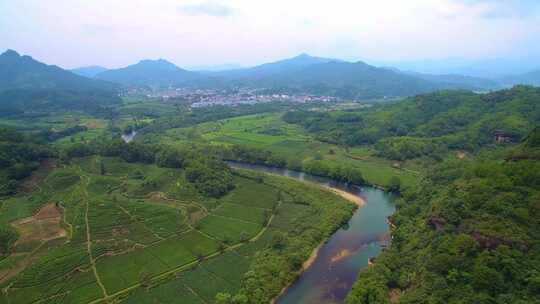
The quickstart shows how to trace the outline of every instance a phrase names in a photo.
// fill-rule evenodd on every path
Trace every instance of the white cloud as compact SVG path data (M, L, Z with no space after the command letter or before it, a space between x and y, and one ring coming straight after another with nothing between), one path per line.
M216 17L227 17L233 14L233 10L229 7L224 5L213 2L204 2L200 3L180 6L180 10L185 13L191 15L206 15Z
M70 67L87 64L100 64L110 66L123 66L143 58L164 57L180 65L196 65L235 62L249 65L306 52L316 55L357 59L401 60L410 59L459 57L469 58L514 56L540 49L539 15L531 12L525 19L517 13L500 18L488 18L503 1L487 0L409 0L405 1L385 0L372 1L362 0L336 0L332 1L238 0L211 1L184 0L180 1L166 0L70 1L66 0L44 1L30 0L0 1L0 48L12 48L52 63ZM517 1L511 1L503 4L517 11L526 9Z

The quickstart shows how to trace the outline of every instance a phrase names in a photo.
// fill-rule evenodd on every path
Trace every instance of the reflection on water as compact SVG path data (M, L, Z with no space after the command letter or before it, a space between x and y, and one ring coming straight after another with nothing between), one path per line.
M130 132L132 133L122 134L121 136L122 140L126 143L128 143L132 141L137 134L137 132L135 131Z
M334 233L327 242L320 248L319 253L313 264L304 272L299 277L277 300L277 304L292 304L307 303L312 304L325 303L342 303L357 277L359 271L368 266L369 259L379 254L382 246L389 241L387 217L395 211L392 201L392 196L378 189L367 187L360 187L334 181L330 179L314 176L300 172L283 169L235 163L229 163L232 167L248 169L277 174L336 188L360 196L366 201L365 205L356 211L346 226Z

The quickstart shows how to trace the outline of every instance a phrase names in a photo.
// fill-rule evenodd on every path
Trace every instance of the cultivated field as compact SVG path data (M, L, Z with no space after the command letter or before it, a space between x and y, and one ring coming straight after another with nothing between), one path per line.
M201 196L185 178L182 170L130 163L117 159L97 156L77 159L69 164L60 165L40 181L33 191L8 199L2 203L0 211L0 227L14 229L20 237L9 255L0 261L0 303L105 303L109 301L124 301L128 303L213 303L217 293L224 292L233 294L241 289L244 276L250 268L256 253L268 247L277 233L299 234L303 231L312 231L321 220L335 210L329 203L337 204L349 212L355 207L320 188L304 185L285 178L257 175L245 172L235 175L235 189L220 199L213 199ZM309 216L313 223L304 223Z
M280 113L271 113L243 116L213 122L203 123L189 128L169 129L161 139L161 142L169 144L183 145L189 142L197 141L209 143L216 145L236 145L267 150L285 158L289 164L300 167L314 160L321 161L324 165L331 167L339 165L359 169L362 173L365 179L371 183L384 186L388 184L391 178L395 176L400 178L404 186L408 186L417 182L420 174L413 164L401 164L398 169L393 162L374 156L372 150L368 147L356 147L348 148L319 141L303 130L300 126L289 124L283 121Z

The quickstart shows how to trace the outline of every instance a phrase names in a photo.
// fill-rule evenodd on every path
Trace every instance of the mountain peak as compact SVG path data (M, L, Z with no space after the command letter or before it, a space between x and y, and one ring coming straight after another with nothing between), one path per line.
M313 56L307 53L301 53L295 57L288 59L287 59L283 61L295 62L299 64L306 65L325 63L336 62L341 62L341 60L336 59L328 58Z
M174 64L164 59L161 58L157 59L144 59L139 61L139 64L163 64L174 65Z
M156 60L150 59L145 59L140 61L135 65L139 67L150 68L155 68L163 70L171 70L171 71L180 69L179 67L167 60L163 59L159 58L161 59L154 59Z
M306 53L302 53L293 58L300 59L314 58L314 57Z
M10 49L6 50L4 53L3 52L0 56L5 57L21 57L19 53L14 50Z
M147 59L141 60L137 63L123 68L110 70L97 74L96 78L122 84L131 85L169 86L178 84L198 77L197 73L187 71L164 59Z
M72 90L77 91L100 90L109 90L114 89L114 85L100 81L96 81L78 76L70 72L53 65L48 65L38 61L27 55L20 56L15 50L8 50L0 55L0 90L34 89L39 90L45 89L48 90Z

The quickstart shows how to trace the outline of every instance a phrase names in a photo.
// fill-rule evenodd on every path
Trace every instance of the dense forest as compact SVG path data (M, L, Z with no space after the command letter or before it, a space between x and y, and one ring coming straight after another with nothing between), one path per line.
M346 303L539 303L540 285L539 209L540 169L538 162L540 147L540 115L540 88L518 86L511 89L485 94L477 94L465 91L445 91L412 97L400 102L378 105L366 109L333 111L292 110L282 117L287 122L301 125L321 140L346 145L371 145L379 156L396 160L429 159L426 176L420 184L402 191L397 211L392 218L392 246L374 260L373 266L362 271ZM455 157L452 151L467 153L471 157Z
M290 111L282 117L287 122L300 124L323 141L351 145L367 144L374 145L380 156L398 160L410 159L424 156L441 157L450 150L461 150L473 152L495 143L495 137L499 131L503 141L518 142L523 139L534 126L540 123L540 105L537 101L540 97L540 88L526 86L517 86L511 89L485 94L478 94L467 91L443 91L412 97L400 102L378 105L365 109L346 111L325 112L317 111Z
M39 165L41 160L54 156L52 149L48 147L42 142L37 141L10 128L0 127L0 197L13 194L16 192L19 182L30 175L32 171L36 169Z
M99 115L108 115L111 111L110 106L117 105L122 101L115 92L98 90L94 91L81 91L71 90L49 89L23 90L18 89L10 90L0 91L0 117L5 116L17 116L25 115L30 116L39 113L43 113L53 111L77 110Z
M338 181L360 185L368 183L363 177L361 171L344 165L336 165L330 166L325 164L319 160L314 160L304 164L288 163L284 157L263 149L251 148L239 145L234 145L231 147L221 147L216 153L226 160L258 165L262 165L279 168L285 168L305 172L313 175L331 178Z
M394 225L392 246L375 260L373 266L362 272L353 290L349 295L347 303L491 303L540 303L540 285L540 204L540 166L538 162L526 157L527 153L539 149L539 132L537 128L519 148L520 159L506 161L495 154L485 152L473 161L462 160L444 161L430 170L429 178L423 185L405 192L398 205L398 210L391 220Z
M136 142L126 143L119 139L109 139L101 138L89 144L80 143L72 145L60 151L60 157L65 161L77 157L84 157L92 155L101 155L107 157L118 157L129 163L136 163L155 164L161 167L168 168L185 169L187 180L192 183L201 193L210 197L219 197L224 195L234 187L231 169L223 162L217 158L215 154L210 151L204 151L197 149L179 149L168 146L155 146Z

